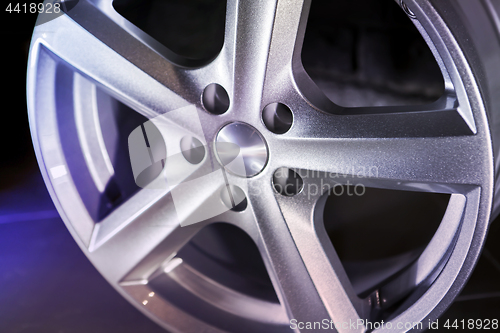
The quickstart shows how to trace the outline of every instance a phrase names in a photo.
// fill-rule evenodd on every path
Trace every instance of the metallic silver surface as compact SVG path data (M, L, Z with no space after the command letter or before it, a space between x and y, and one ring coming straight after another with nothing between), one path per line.
M189 136L184 136L181 140L180 144L183 156L188 161L193 164L198 164L204 159L205 155L205 149L202 143L197 139L193 137Z
M266 164L268 159L268 153L267 146L261 134L254 128L244 123L236 122L224 126L218 133L216 137L216 142L215 146L217 155L220 162L225 168L234 174L243 177L253 177L262 171ZM232 163L239 155L243 161L244 169L237 163ZM235 145L228 145L223 143L229 143Z
M68 13L35 28L30 49L27 93L30 124L37 158L51 196L66 225L89 259L120 293L153 320L172 332L289 332L289 321L313 322L327 319L339 323L371 318L408 294L412 294L386 322L427 322L438 317L458 294L475 265L485 238L493 202L494 176L498 174L499 128L498 57L492 56L500 46L498 38L498 6L492 1L439 1L409 0L403 2L415 17L413 21L435 56L445 80L445 95L433 104L422 106L344 108L334 104L313 82L302 67L300 53L311 0L228 1L224 45L217 57L208 63L180 62L171 53L114 11L110 0L82 0ZM434 237L416 261L370 295L358 297L325 230L322 211L326 200L324 187L357 179L353 168L376 168L377 173L363 179L363 184L368 187L452 194L448 208ZM182 154L196 173L211 164L210 156L217 156L227 169L226 183L241 190L247 204L241 211L230 210L202 222L180 226L203 209L205 192L219 195L221 188L216 184L191 193L191 215L178 216L169 188L144 188L111 202L115 205L110 214L93 214L100 207L97 198L109 196L110 179L118 179L125 166L112 164L118 153L102 142L119 142L119 126L96 116L110 100L110 96L149 120L192 105L199 119L174 115L168 119L184 131L181 136L163 134L167 149L195 149L196 154ZM242 229L256 244L280 302L265 301L219 284L184 262L178 253L203 227L219 222L229 223ZM272 103L285 103L293 112L293 125L288 132L278 135L268 130L262 120L262 109ZM316 176L304 177L303 191L295 196L284 196L273 190L273 174L282 166L302 174L313 171ZM215 115L206 111L201 98L206 87L215 82L226 90L230 101L226 112ZM247 170L233 169L216 143L237 144ZM187 294L192 303L185 298L161 296L153 291L153 282L162 279L168 291ZM201 122L205 144L203 157L198 143L183 138L189 133L199 134L197 127ZM218 314L207 321L197 310L199 304ZM339 332L365 332L363 325L354 329L338 327ZM327 176L333 173L345 174L340 180ZM306 191L313 185L322 190ZM497 198L494 215L499 211Z

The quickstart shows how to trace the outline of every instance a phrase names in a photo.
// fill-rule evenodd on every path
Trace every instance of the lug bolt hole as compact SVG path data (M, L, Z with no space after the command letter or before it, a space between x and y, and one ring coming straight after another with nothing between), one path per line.
M220 115L224 113L228 110L230 104L229 97L225 89L221 85L214 83L207 86L204 90L202 96L202 102L205 109L209 112L216 115Z
M201 141L193 137L189 136L186 136L181 139L180 144L181 150L184 157L188 162L195 165L200 163L204 159L205 155L205 149Z
M286 196L293 196L301 192L303 188L304 184L303 180L298 173L290 169L282 167L276 170L273 176L273 186L277 193Z
M238 212L245 210L247 206L247 200L246 196L244 192L240 187L233 185L225 186L221 189L220 195L223 202L226 207L231 210Z
M268 129L272 132L276 134L283 134L287 132L291 128L293 121L293 115L290 109L285 105L281 103L271 103L265 107L262 113L262 118L264 123Z

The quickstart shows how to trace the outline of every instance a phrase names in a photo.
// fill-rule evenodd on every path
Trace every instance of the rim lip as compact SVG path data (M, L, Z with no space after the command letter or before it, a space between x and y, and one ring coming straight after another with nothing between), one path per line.
M446 43L437 31L428 32L428 27L436 30L436 22L424 15L423 11L412 2L410 6L401 0L397 4L404 5L415 14L415 19L410 18L415 25L433 53L438 63L440 58L445 67L440 67L446 82L446 75L452 83L459 102L465 102L470 105L471 115L475 126L472 136L482 135L489 159L487 163L489 172L484 177L485 183L477 187L480 191L478 195L477 211L474 229L471 234L466 255L459 258L460 266L452 283L448 283L444 294L440 296L430 294L433 285L442 280L442 273L451 269L450 259L456 251L456 243L451 249L451 253L440 273L418 298L411 305L394 317L391 316L389 320L395 322L404 320L408 313L416 309L420 315L419 321L425 323L429 320L435 320L448 308L465 285L475 266L484 244L489 223L493 197L494 180L493 155L491 140L491 134L484 101L484 95L478 83L479 77L482 73L481 68L474 68L474 63L469 61L469 57L477 51L467 31L457 33L456 29L452 29L441 11L437 10L433 4L429 4L443 23L441 28L446 30L452 41ZM300 52L303 45L296 43L292 60L292 68L299 68L299 71L292 71L293 83L297 92L319 112L334 114L337 112L327 111L339 107L319 89L312 91L304 86L300 76L308 75L302 65ZM434 299L435 306L429 311L417 310L418 305L429 301L429 299ZM449 60L441 59L441 53L437 47L439 43L443 51L449 52ZM458 2L446 1L441 7L450 7L459 6ZM455 70L457 80L450 78L449 69ZM462 235L462 221L457 240ZM470 199L469 195L473 190L466 193L460 192ZM382 332L387 330L376 329L372 332ZM464 54L468 46L471 50L468 54ZM464 80L470 84L466 90ZM468 201L463 214L470 205ZM458 68L458 64L463 67L461 72ZM426 26L420 22L424 18ZM482 128L477 128L478 122ZM464 40L464 44L457 42ZM462 92L456 90L462 88ZM411 329L415 331L421 330Z
M477 104L474 114L474 119L477 124L478 115L482 117L484 136L486 139L482 141L487 147L489 158L489 175L487 175L488 183L484 187L480 187L477 217L471 241L466 255L462 262L461 267L453 282L442 299L430 313L422 319L434 321L449 307L455 298L461 291L477 263L480 254L486 238L487 229L489 225L493 196L494 181L493 154L491 139L491 134L488 119L486 113L486 106L483 100L485 95L477 81L480 80L481 70L474 67L474 63L469 60L470 54L462 54L462 66L466 67L472 75L468 78L473 88L465 91L472 108L472 104ZM452 29L442 13L437 9L440 18L444 21L446 29L451 30L450 32L457 43L457 36L465 44L472 48L472 53L476 51L471 38L465 38ZM462 44L458 52L467 52L467 48ZM453 60L456 59L451 51ZM459 78L463 80L462 74Z
M179 325L161 318L161 313L155 312L147 309L141 304L141 300L133 297L137 290L126 290L130 285L121 281L116 281L107 274L102 266L96 263L93 253L93 249L89 247L92 243L92 239L83 239L81 233L77 230L66 212L67 207L65 208L56 191L53 182L46 165L43 151L40 144L38 129L37 114L34 112L36 101L34 97L36 80L40 73L37 66L32 68L31 64L38 63L41 52L45 52L47 57L57 56L56 67L62 62L64 65L68 66L64 60L60 58L44 45L43 41L32 39L29 53L27 77L27 93L29 124L38 164L40 168L44 181L58 212L70 233L92 264L114 289L118 291L127 301L153 321L160 326L169 331L176 332L186 332L183 330L179 330ZM163 308L179 314L197 323L195 329L202 329L207 332L226 332L221 329L210 324L199 320L196 316L189 312L185 312L166 298L161 298L160 302ZM284 323L267 321L259 321L257 323L274 327L280 327ZM148 285L137 285L138 288L146 288L147 292L155 291ZM77 194L78 191L71 176L71 190ZM128 102L123 100L121 96L117 96L111 93L110 96L126 104ZM63 154L61 147L57 147L57 154ZM85 76L77 70L72 68L73 72ZM268 150L267 143L261 134L257 131L265 143ZM100 83L92 81L97 86L103 88ZM50 110L54 115L57 110ZM234 213L240 214L245 212L244 211ZM227 122L224 126L233 122ZM253 126L242 123L253 128ZM63 159L67 158L63 155ZM242 177L238 178L247 179ZM99 223L94 221L95 224Z
M459 46L457 34L464 43L454 50L449 48L449 44L441 40L447 51L451 53L451 58L455 67L457 59L470 75L460 72L459 84L463 84L464 78L468 79L469 86L468 91L464 89L466 101L470 104L476 126L480 117L481 126L473 135L481 135L485 138L483 142L488 153L489 161L484 165L488 165L489 173L483 179L488 180L483 184L477 186L478 195L477 210L474 227L471 233L467 251L465 256L460 257L460 267L456 273L453 281L448 284L443 296L431 295L433 287L442 280L443 272L451 270L450 263L452 256L458 251L455 244L452 249L450 256L439 274L411 306L395 317L389 320L394 321L403 321L409 312L430 299L438 298L431 310L423 313L420 309L421 317L420 322L424 324L428 321L434 321L443 314L462 290L476 265L485 241L491 213L490 209L493 201L493 186L494 182L493 155L491 140L491 134L484 101L484 94L478 82L481 69L473 68L474 64L469 61L469 57L477 51L471 39L464 38L469 36L467 31L458 32L452 29L441 13L433 6L439 17L444 23L444 27L457 44L452 46ZM467 193L467 205L464 211L464 216L470 204L469 195L473 190ZM463 238L463 222L462 220L459 233L457 238ZM414 331L425 331L427 326L423 325L423 329L410 329ZM449 7L452 2L447 1L441 7ZM466 46L470 47L469 54L465 54ZM374 330L374 332L381 332L390 330ZM433 21L428 23L434 27ZM417 12L416 19L420 19ZM421 29L427 33L426 28ZM454 87L457 82L453 81ZM413 7L408 6L411 10ZM453 5L458 5L458 2Z
M455 280L447 291L445 295L434 309L425 316L422 321L428 318L432 320L438 317L447 307L453 300L460 291L474 267L484 242L490 213L485 207L492 202L493 187L491 184L490 188L482 188L479 202L477 222L472 237L469 249ZM38 140L38 136L34 112L34 98L32 94L34 90L33 86L36 75L30 75L30 65L33 59L33 45L35 41L33 39L30 48L30 52L27 77L28 77L27 91L29 115L29 121L36 155L43 177L52 199L71 233L73 237L82 248L87 255L88 249L72 226L57 197L44 163L44 160ZM477 104L478 111L475 112L475 116L481 114L484 118L485 127L480 130L487 132L483 135L490 137L487 120L485 114L485 108L482 99L482 95L476 81L475 74L470 79L474 85L473 92L468 92L469 98L471 97ZM117 286L111 283L121 294L133 304L162 326L171 329L175 328L166 326L165 322L161 321L138 305L136 301L127 293ZM490 141L484 141L489 145L488 149L491 154L491 160L493 155ZM492 170L489 177L493 185L493 171ZM467 61L464 65L470 65ZM478 222L483 220L483 224Z
M133 297L132 292L126 290L126 286L119 282L114 281L103 271L101 266L95 263L94 257L89 247L91 240L84 240L79 232L75 228L67 214L57 194L45 163L45 160L40 143L35 111L35 99L34 97L36 80L39 73L38 66L33 67L33 63L37 63L44 44L32 38L30 45L28 58L27 77L27 94L28 116L30 131L32 139L36 158L45 184L53 202L66 227L75 241L87 258L97 270L114 289L132 305L144 315L161 327L169 331L183 333L176 325L168 321L164 320L159 316L141 305L140 300ZM184 312L171 303L162 298L161 301L164 307L169 308L174 312L190 318L197 321L197 318L188 313ZM204 322L200 322L201 324L199 328L203 328L207 332L224 332ZM153 291L146 284L147 292ZM72 182L74 188L71 190L77 191Z
M479 83L484 75L480 63L477 64L470 60L476 57L478 51L470 35L465 29L461 31L457 28L452 28L443 13L444 7L452 7L454 17L447 17L450 19L458 17L455 6L459 6L458 2L447 1L439 8L433 7L444 22L444 26L450 33L458 49L456 54L449 50L453 59L460 58L462 66L466 68L471 75L460 74L460 81L466 76L470 84L469 89L464 91L473 111L474 120L477 125L477 118L481 118L482 127L474 135L482 134L484 138L483 142L488 153L488 167L489 173L484 177L488 181L482 186L478 186L479 196L476 220L467 252L461 263L461 267L442 299L435 305L434 309L424 316L421 321L434 321L444 313L462 290L474 269L477 263L486 239L487 231L490 223L491 209L493 203L494 183L494 156L491 138L492 138L484 99L486 95L484 89ZM431 285L415 304L423 299L429 292ZM442 272L448 267L449 259ZM488 26L487 22L483 22L483 27ZM451 257L455 251L454 247ZM435 282L442 276L436 278Z

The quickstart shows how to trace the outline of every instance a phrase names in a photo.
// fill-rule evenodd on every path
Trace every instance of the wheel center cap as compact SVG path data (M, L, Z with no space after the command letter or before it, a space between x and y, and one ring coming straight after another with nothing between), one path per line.
M227 125L222 128L217 135L216 140L216 151L219 162L223 165L225 169L236 175L243 177L253 177L262 171L266 164L268 159L268 150L266 142L260 133L254 128L244 123L239 122L235 122Z

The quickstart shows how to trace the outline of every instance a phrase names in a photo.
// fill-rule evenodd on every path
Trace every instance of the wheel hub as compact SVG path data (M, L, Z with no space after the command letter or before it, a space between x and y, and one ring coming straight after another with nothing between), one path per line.
M242 177L252 177L263 171L268 159L268 150L266 142L260 133L254 128L249 125L239 122L234 122L223 127L218 133L216 139L216 150L219 161L229 172Z

